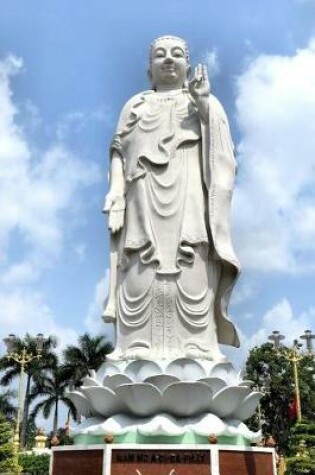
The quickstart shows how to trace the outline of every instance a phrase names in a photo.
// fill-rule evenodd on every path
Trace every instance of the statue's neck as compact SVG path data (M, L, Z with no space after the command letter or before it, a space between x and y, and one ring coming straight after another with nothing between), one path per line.
M154 92L160 96L165 96L169 97L172 96L176 96L180 95L184 92L183 88L177 88L179 89L161 90L159 89Z
M176 95L183 91L183 90L182 86L178 87L167 88L166 86L161 86L156 89L156 91L157 93L162 94L172 95Z

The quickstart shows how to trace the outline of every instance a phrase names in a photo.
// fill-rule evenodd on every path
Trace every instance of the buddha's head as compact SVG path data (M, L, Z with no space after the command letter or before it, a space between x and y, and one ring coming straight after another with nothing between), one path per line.
M153 41L150 52L150 58L149 77L151 81L153 89L164 91L183 88L186 82L190 70L189 61L189 56L187 43L183 39L173 36L162 36Z

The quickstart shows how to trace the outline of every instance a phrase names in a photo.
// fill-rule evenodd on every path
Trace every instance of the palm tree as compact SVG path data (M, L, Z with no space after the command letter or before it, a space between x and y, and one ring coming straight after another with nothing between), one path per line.
M90 369L97 370L106 359L106 356L113 351L113 347L111 343L107 341L103 335L90 336L87 332L79 337L78 346L70 345L63 351L64 361L64 368L69 378L78 386L82 378L88 374Z
M42 398L42 400L35 405L31 413L31 418L35 419L38 414L42 412L45 419L49 418L53 409L53 432L55 436L58 428L58 415L60 402L64 403L68 408L70 413L74 420L76 420L77 416L76 408L70 399L66 395L66 390L69 384L68 376L63 367L56 364L38 378L32 388L29 400L31 404L36 398Z
M31 392L32 383L39 377L43 370L50 367L56 363L56 356L52 350L56 345L56 339L51 336L46 341L42 353L42 357L39 359L35 358L25 366L26 382L23 413L21 425L20 444L23 449L25 447L26 429L29 412L29 396ZM0 380L0 385L5 386L10 385L15 378L19 377L21 368L20 365L13 360L5 356L0 359L0 371L3 371L4 373ZM36 355L37 351L37 343L36 339L28 334L23 338L17 338L15 344L14 351L20 353L25 348L27 352Z
M0 393L0 413L4 416L7 421L12 421L14 418L16 414L16 408L11 401L11 399L16 397L16 392L12 390L7 390Z

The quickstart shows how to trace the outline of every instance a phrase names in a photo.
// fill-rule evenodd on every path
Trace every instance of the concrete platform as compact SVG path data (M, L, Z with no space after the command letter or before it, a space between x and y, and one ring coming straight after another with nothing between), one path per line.
M105 445L73 446L55 447L52 452L50 471L50 475L276 475L275 453L274 449L255 447L235 447L228 445L169 445L103 444Z

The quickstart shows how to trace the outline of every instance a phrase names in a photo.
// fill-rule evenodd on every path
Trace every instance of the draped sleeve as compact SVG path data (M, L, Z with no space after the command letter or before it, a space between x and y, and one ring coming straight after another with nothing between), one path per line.
M239 347L240 343L235 327L228 317L227 311L231 293L240 272L240 265L232 246L230 226L230 210L236 167L233 151L233 144L226 115L222 106L216 98L211 95L209 101L209 122L201 124L202 130L202 154L203 178L207 190L208 202L209 225L214 246L215 258L220 268L218 287L215 299L215 317L217 328L218 342L224 344Z
M120 114L115 134L114 133L113 139L110 146L110 158L115 150L119 152L124 159L124 155L122 143L123 143L123 138L132 132L135 127L138 123L141 117L141 111L146 100L146 96L151 94L154 92L149 90L150 91L145 91L132 97L124 106Z

